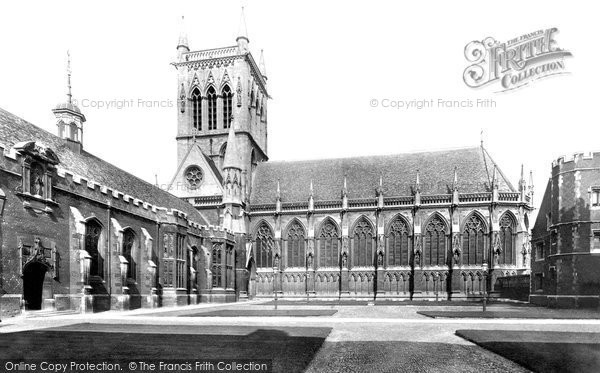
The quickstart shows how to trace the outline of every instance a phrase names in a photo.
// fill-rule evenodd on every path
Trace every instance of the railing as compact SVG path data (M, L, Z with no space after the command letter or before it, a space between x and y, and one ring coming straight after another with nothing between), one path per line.
M216 58L233 56L237 55L237 46L233 46L231 47L221 48L190 52L184 55L186 61L202 60Z
M519 198L519 193L504 192L500 192L502 193L499 193L499 200L501 201L505 201L518 202Z
M486 202L491 201L491 193L466 193L462 194L463 193L459 194L459 202Z
M342 201L340 200L335 200L331 201L315 201L314 205L315 209L338 209L342 207Z
M452 197L451 195L427 195L421 197L421 203L424 204L444 204L451 203Z
M251 212L255 212L274 211L276 207L276 205L274 204L260 204L258 205L251 205L250 208Z
M282 203L282 211L299 210L304 210L308 209L308 202L288 202L286 203Z
M384 206L393 206L410 205L414 203L414 198L411 196L406 196L404 197L392 197L384 198Z
M349 200L348 203L349 207L376 207L377 205L377 200L373 198L374 199L363 199Z
M207 196L205 197L198 197L194 198L194 206L208 206L212 205L219 204L222 202L222 196Z

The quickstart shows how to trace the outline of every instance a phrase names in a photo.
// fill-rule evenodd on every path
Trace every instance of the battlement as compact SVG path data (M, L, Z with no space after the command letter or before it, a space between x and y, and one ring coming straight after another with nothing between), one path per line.
M156 220L163 216L166 218L171 217L176 220L181 220L181 223L198 229L201 225L197 222L189 220L188 215L180 210L157 206L136 197L113 188L85 178L61 167L57 167L53 187L61 190L79 195L96 201L105 203L113 207L117 208L152 219ZM15 174L22 175L22 155L13 148L0 144L0 169L4 169Z
M577 152L579 153L574 153L566 155L561 156L552 162L552 167L553 169L557 167L561 168L564 166L570 166L572 167L579 163L583 161L591 161L600 164L600 152Z

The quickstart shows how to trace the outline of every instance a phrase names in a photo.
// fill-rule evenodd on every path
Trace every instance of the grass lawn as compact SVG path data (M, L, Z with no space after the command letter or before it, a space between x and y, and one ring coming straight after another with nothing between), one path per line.
M417 311L418 314L433 318L481 318L492 319L496 318L513 319L600 319L600 313L596 312L585 312L587 311L577 312L560 310L552 310L532 308L531 309L514 311L488 311L484 312L480 311Z
M55 361L69 361L74 359L92 361L111 360L122 357L125 362L142 360L171 359L193 359L197 360L218 359L240 360L244 359L263 360L272 360L273 372L300 372L304 371L330 332L331 328L305 328L291 327L287 328L216 326L209 327L203 326L177 325L173 326L155 325L76 324L64 327L0 334L0 349L3 359L10 359L30 361L49 359Z
M565 372L590 373L600 371L600 333L552 332L528 331L469 330L457 330L456 334L486 349L513 361L531 370L538 372Z

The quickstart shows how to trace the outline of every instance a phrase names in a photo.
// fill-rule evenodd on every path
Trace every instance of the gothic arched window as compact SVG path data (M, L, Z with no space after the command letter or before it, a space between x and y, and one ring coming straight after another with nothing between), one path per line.
M293 222L288 229L286 240L287 250L287 263L289 267L304 267L305 263L305 232L303 227L297 222Z
M372 226L364 219L363 219L357 223L354 229L352 239L353 243L352 262L353 266L370 266L374 265L374 236Z
M230 127L232 112L232 99L233 95L229 85L225 85L222 90L223 110L223 128L227 129Z
M191 97L192 103L192 111L191 109L192 114L193 128L196 130L202 130L202 108L200 91L196 87L192 93Z
M410 249L410 242L408 226L402 218L398 217L391 223L388 239L388 264L392 266L409 265L409 258L408 254Z
M274 243L273 234L271 230L267 224L263 222L257 230L255 239L256 251L255 250L256 258L256 264L258 268L273 268L273 257Z
M485 244L485 226L482 220L477 215L472 215L466 223L465 223L462 234L462 263L465 265L479 265L483 263L483 256Z
M217 128L217 97L215 89L211 86L207 91L208 111L208 129L213 130Z
M134 259L134 253L135 233L130 229L126 229L123 233L123 241L122 254L124 258L128 261L127 274L127 278L135 280L136 278L136 263Z
M100 236L102 229L101 225L95 220L91 220L86 223L85 228L85 249L91 257L90 268L90 275L103 277L103 259L99 251L99 246Z
M425 229L424 255L424 265L440 266L444 264L446 248L446 225L437 215L434 218L430 220Z
M318 240L319 250L319 267L330 267L339 265L339 244L340 236L336 225L331 221L326 221L323 225L319 234Z
M499 232L502 251L498 259L498 264L506 264L510 265L513 264L514 256L514 237L513 233L515 224L513 219L510 214L506 213L501 217L500 223L500 232Z

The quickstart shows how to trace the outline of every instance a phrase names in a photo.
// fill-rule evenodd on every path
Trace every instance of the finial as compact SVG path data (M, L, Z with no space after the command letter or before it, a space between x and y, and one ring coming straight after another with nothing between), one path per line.
M241 15L239 27L238 32L238 39L241 38L245 38L247 42L248 41L246 20L245 19L245 15L244 6L242 6L241 9Z
M277 183L277 185L276 196L278 200L281 198L280 186L280 182L278 178Z
M497 189L498 187L497 168L496 164L494 164L492 180L492 185L494 189Z
M265 50L261 49L261 53L260 57L259 68L260 71L262 76L266 79L267 75L266 70L264 58L264 51Z
M532 170L530 170L529 181L529 188L532 192L534 188L533 179L533 175Z
M310 185L310 196L312 197L314 192L313 185L313 181L311 178Z
M67 94L67 100L70 105L72 102L71 82L71 63L70 52L71 51L67 50L67 89L68 87Z
M484 131L485 130L481 129L480 136L480 145L483 149L484 141Z
M416 185L420 185L420 173L419 169L417 169L416 174Z
M180 33L178 42L177 49L181 48L185 48L188 52L189 51L189 47L186 29L185 26L185 20L183 15L181 16L180 27Z
M458 188L458 179L457 170L457 166L455 166L454 171L453 188L453 189L455 192Z

